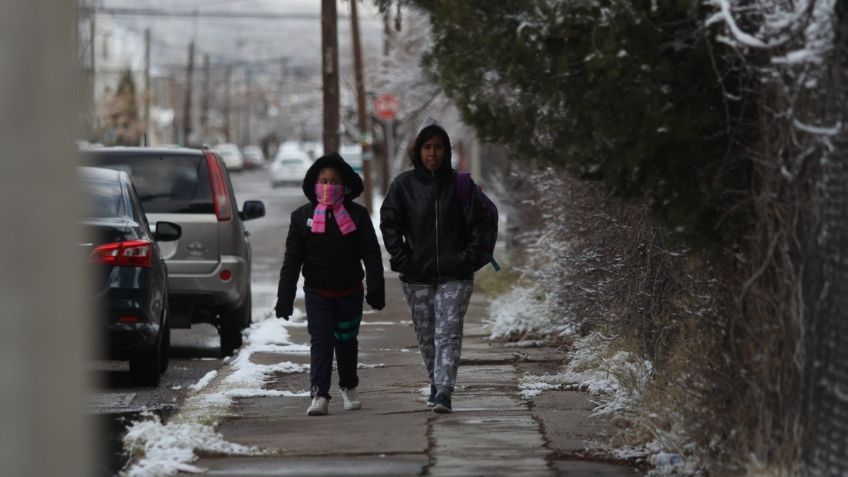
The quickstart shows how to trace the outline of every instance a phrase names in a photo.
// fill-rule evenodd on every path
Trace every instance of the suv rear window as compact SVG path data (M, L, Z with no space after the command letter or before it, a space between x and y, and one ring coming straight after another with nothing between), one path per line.
M184 155L140 156L95 154L92 159L95 165L125 171L131 176L139 197L146 213L215 213L206 159L202 156Z

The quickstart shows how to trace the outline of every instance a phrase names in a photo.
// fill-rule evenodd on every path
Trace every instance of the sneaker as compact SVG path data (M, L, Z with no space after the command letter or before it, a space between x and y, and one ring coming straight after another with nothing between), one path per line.
M328 402L327 398L317 396L312 399L311 405L307 408L307 416L319 416L328 414Z
M430 389L430 394L427 400L426 404L428 408L431 408L435 406L435 399L437 392L435 385L431 384Z
M341 389L341 394L343 401L343 406L345 410L355 410L361 408L361 403L358 397L358 394L355 388L349 389Z
M433 412L441 414L452 413L451 400L449 395L445 393L438 393L434 399L434 403Z

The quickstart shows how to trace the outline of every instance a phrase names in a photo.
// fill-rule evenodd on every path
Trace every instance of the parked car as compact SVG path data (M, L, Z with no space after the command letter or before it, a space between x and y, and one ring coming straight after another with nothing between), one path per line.
M250 145L243 148L244 167L247 169L255 169L263 167L265 164L265 159L262 150L259 146Z
M219 329L221 354L230 355L242 344L241 331L251 323L251 249L243 221L265 216L264 204L259 201L246 201L241 212L236 211L236 200L229 175L220 156L212 151L175 148L101 148L88 151L92 164L128 172L134 181L149 221L167 220L182 225L181 240L162 245L169 272L169 307L172 327L187 328L196 323L211 323Z
M362 146L357 144L358 145L342 145L339 153L352 168L361 176L363 173Z
M241 151L237 145L232 143L222 143L215 147L215 151L222 159L227 169L231 171L242 171L245 167L245 161Z
M139 198L128 175L124 172L95 168L79 168L79 175L88 206L83 224L87 231L87 241L82 244L88 257L89 266L93 267L89 292L96 313L98 326L105 330L108 340L105 350L109 358L129 360L131 380L137 384L153 386L158 385L161 374L167 369L170 349L170 322L168 310L168 293L167 266L156 242L179 240L182 231L177 224L161 221L156 223L156 233L151 232Z
M286 147L280 149L271 165L271 183L272 187L293 186L300 186L307 171L313 162L309 157L306 152L299 148L295 147Z
M306 152L310 159L314 161L323 155L323 144L319 142L308 141L303 143L296 146L298 147ZM285 147L291 143L287 142L282 145Z

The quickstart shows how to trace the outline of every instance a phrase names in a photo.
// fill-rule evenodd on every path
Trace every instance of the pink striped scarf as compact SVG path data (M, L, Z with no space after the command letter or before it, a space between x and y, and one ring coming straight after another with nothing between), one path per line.
M312 225L311 229L313 233L323 234L326 230L327 210L331 208L337 224L343 235L347 235L356 230L356 225L343 205L344 201L344 186L340 185L324 184L315 184L315 192L318 203L313 214Z

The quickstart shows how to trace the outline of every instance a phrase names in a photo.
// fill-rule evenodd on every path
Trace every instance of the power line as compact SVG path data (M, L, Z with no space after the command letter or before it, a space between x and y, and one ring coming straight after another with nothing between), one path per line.
M257 20L298 20L321 21L321 14L299 13L255 12L214 11L210 10L205 11L195 10L175 10L148 8L97 7L83 6L79 10L85 13L106 14L114 16L134 16L202 19L234 19ZM350 17L339 14L338 19L346 19Z

